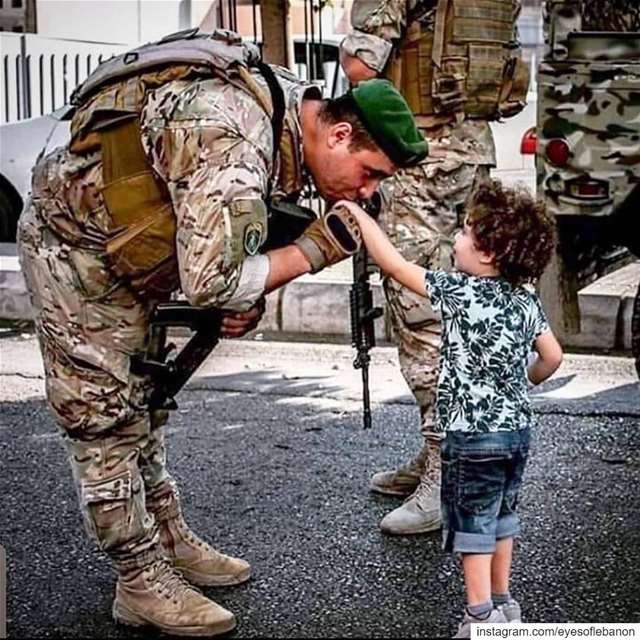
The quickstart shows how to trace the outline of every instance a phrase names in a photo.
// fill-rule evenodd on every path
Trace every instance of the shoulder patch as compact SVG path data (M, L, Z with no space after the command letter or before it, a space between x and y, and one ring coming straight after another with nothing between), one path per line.
M252 222L246 226L244 236L244 248L247 255L251 256L256 255L263 242L264 230L263 224L260 222Z

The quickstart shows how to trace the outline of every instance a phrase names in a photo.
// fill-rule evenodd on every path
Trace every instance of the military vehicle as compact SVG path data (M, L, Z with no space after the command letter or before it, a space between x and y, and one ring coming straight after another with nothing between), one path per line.
M541 287L555 329L564 341L581 330L577 291L592 281L640 257L640 0L548 0L544 7L545 52L538 70L538 102L536 163L538 195L543 198L558 224L558 249L554 262ZM637 369L640 376L640 287L635 300L632 342Z

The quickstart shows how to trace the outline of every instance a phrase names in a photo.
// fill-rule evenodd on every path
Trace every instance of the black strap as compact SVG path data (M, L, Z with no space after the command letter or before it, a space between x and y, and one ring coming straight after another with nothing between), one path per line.
M265 79L271 95L273 110L271 118L274 144L273 147L273 166L275 167L282 137L284 127L285 105L284 93L271 67L267 64L261 61L257 63L258 69Z

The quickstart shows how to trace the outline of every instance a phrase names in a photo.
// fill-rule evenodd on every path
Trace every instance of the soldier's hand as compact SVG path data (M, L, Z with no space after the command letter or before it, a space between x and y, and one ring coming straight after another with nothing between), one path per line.
M378 72L368 66L357 57L349 55L344 50L340 50L340 62L347 77L352 85L354 85L360 82L377 77Z
M236 338L241 337L256 327L265 311L265 302L263 297L252 308L245 312L228 312L224 314L221 326L221 335L226 338Z
M311 272L314 273L328 266L336 263L357 252L361 245L361 234L357 223L350 210L343 206L334 205L328 213L311 224L295 242L306 258L311 266Z

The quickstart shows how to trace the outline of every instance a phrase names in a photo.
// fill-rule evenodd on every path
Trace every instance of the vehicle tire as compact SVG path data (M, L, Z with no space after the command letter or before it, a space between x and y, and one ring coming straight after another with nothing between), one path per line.
M632 315L631 326L631 339L632 353L635 360L635 365L638 376L640 377L640 282L638 288L635 298Z
M16 241L17 225L19 216L21 212L22 204L20 198L15 193L4 188L0 184L0 242L7 242L11 243Z

